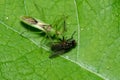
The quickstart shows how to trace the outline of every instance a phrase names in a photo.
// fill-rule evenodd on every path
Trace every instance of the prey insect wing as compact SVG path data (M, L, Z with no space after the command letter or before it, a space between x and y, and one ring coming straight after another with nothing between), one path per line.
M64 50L59 50L61 51L52 52L52 54L48 57L50 58L54 58L64 53L66 51Z

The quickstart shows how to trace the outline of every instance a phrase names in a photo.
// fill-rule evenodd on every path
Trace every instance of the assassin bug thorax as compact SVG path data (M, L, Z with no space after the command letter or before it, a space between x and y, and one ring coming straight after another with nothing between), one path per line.
M71 37L72 38L66 39L65 39L63 35L63 38L58 40L61 41L57 43L52 45L51 48L51 49L53 52L54 53L50 55L49 58L52 58L67 52L76 47L76 42L73 38L73 36L75 32L74 32Z

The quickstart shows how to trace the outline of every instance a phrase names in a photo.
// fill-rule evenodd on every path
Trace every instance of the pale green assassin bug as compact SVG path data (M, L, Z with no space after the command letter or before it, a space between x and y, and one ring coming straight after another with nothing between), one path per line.
M44 32L50 34L48 35L53 36L56 35L54 36L58 35L57 36L61 34L60 32L56 30L49 24L45 23L42 21L36 18L31 17L27 16L21 16L20 18L22 22L28 25L38 29Z
M45 33L50 35L51 36L58 35L62 34L61 33L53 28L52 27L50 24L45 23L42 21L36 18L34 18L27 16L23 16L20 18L23 23L24 21L24 23L29 25L42 31L45 32ZM53 52L54 53L50 55L49 58L52 58L58 56L59 54L67 52L71 50L71 49L76 47L76 42L73 38L73 36L75 32L74 32L71 37L72 38L66 39L65 40L63 35L62 37L64 38L60 39L62 38L58 38L59 40L60 41L56 43L51 45L51 49ZM65 26L65 21L64 23L64 28Z

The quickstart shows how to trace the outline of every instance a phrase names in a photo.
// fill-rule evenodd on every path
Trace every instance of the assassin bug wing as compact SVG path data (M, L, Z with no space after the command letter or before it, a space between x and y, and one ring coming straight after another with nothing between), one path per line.
M45 29L42 27L49 26L49 24L47 24L35 18L34 18L27 16L21 16L20 18L22 22L31 26L40 30L44 31L45 33Z
M20 18L22 22L33 27L38 29L46 33L49 33L50 36L52 36L56 34L56 30L52 28L53 27L49 24L45 23L42 21L36 18L34 18L27 16L21 16Z

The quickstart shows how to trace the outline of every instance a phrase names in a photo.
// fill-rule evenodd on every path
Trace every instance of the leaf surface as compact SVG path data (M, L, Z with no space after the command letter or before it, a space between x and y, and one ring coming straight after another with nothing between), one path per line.
M120 80L120 71L119 67L120 67L119 61L120 63L120 54L119 56L120 50L120 15L119 17L120 11L120 0L102 0L98 1L94 0L71 0L67 1L63 0L52 0L54 1L46 0L1 0L0 3L0 59L0 80L7 80L5 79L12 80L54 80ZM48 46L46 46L47 41L51 41L42 36L38 34L40 33L36 33L37 29L29 29L30 27L21 23L19 17L25 15L35 17L47 23L52 24L57 24L56 19L64 15L68 15L68 19L66 20L67 24L67 32L65 36L69 38L74 31L78 31L73 38L77 41L77 47L71 51L59 57L52 59L50 59L47 57L51 54Z

